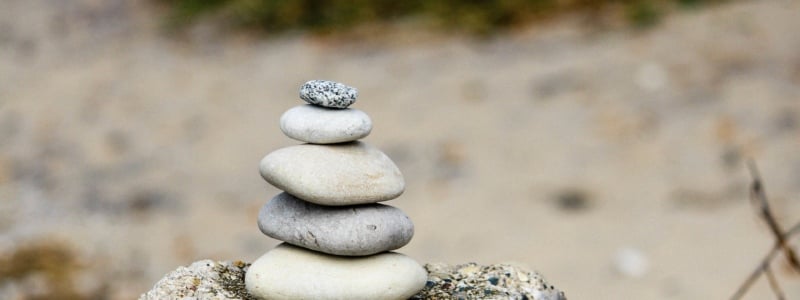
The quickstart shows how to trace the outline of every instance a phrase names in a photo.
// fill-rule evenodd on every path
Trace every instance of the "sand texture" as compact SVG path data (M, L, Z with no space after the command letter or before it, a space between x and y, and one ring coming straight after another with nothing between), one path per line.
M772 246L772 237L748 202L746 158L756 159L778 219L787 228L800 219L800 1L741 1L695 10L675 12L653 29L597 28L579 18L568 16L485 40L400 32L376 38L331 39L299 34L264 39L244 33L219 32L214 26L199 23L184 36L168 36L156 21L161 11L143 1L87 1L4 0L0 5L0 267L15 259L49 257L25 245L57 245L52 257L34 269L53 276L35 276L21 271L0 273L0 299L20 299L68 284L71 293L117 299L135 299L171 270L201 259L252 261L279 242L261 235L256 223L259 208L279 191L259 177L258 163L267 153L298 142L283 136L278 125L281 114L302 103L297 90L305 81L322 78L343 82L358 89L358 101L350 107L366 112L374 123L366 142L385 152L404 174L406 190L400 199L385 203L402 209L415 223L415 238L399 251L421 262L494 264L514 261L533 267L572 299L727 299ZM774 268L790 299L800 297L800 281L779 259ZM760 280L750 295L752 299L771 299L767 284Z

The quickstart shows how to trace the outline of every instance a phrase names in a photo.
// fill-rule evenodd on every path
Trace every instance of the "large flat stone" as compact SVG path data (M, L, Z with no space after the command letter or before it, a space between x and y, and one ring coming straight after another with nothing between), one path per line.
M317 300L340 299L367 299L371 300L384 299L407 299L424 288L427 280L427 274L424 268L412 259L399 253L389 252L363 257L344 257L325 254L283 243L256 260L250 267L245 277L245 283L248 293L260 299L312 299Z
M407 244L413 236L414 226L408 216L399 209L391 206L379 204L368 204L352 206L323 206L301 200L287 193L281 193L268 202L261 208L258 218L258 225L263 233L273 238L301 247L334 255L361 256L397 249Z
M395 164L381 151L362 142L358 142L330 145L303 144L279 149L265 156L260 163L260 171L263 178L272 185L301 199L323 205L348 205L372 203L394 199L404 192L405 183L402 174Z

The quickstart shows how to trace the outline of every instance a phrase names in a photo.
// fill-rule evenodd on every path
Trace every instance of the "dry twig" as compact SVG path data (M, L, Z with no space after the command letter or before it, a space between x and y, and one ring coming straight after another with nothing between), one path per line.
M751 203L757 207L760 217L764 219L775 239L775 243L773 247L747 279L742 284L731 299L741 299L760 275L764 274L768 281L773 292L778 299L785 299L785 296L778 282L770 268L770 264L772 260L779 251L783 252L792 268L796 271L800 273L800 263L795 252L788 243L788 239L800 230L800 223L796 224L788 231L784 232L781 228L770 209L763 182L753 161L748 161L748 167L753 178L750 190L750 197Z

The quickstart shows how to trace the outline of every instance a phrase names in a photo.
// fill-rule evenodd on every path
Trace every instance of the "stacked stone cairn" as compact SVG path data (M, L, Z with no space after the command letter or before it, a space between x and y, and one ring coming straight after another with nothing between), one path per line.
M336 82L313 79L300 88L300 98L310 103L289 109L280 118L280 128L287 137L306 143L276 150L264 157L260 164L261 175L267 182L284 191L273 198L262 207L258 216L258 227L266 235L284 242L257 259L250 267L245 277L245 284L249 294L262 299L407 299L425 287L428 273L414 260L404 255L390 251L406 245L413 237L414 227L407 215L397 208L377 203L398 198L406 186L402 174L392 160L379 150L359 140L371 133L372 121L365 112L347 107L356 102L357 89Z

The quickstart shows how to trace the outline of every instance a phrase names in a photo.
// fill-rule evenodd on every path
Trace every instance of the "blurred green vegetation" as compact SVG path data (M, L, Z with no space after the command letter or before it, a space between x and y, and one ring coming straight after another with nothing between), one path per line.
M689 8L725 0L504 0L494 1L472 0L408 0L404 1L388 0L174 0L155 0L167 4L170 11L169 23L172 28L181 28L201 18L213 15L230 24L240 27L276 32L297 29L318 32L337 32L368 24L384 24L404 20L422 20L426 25L439 30L484 35L504 30L534 21L574 12L590 14L620 13L633 27L648 27L656 24L665 13L676 8Z

